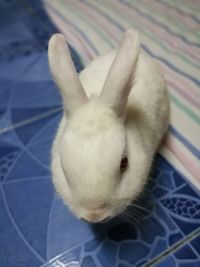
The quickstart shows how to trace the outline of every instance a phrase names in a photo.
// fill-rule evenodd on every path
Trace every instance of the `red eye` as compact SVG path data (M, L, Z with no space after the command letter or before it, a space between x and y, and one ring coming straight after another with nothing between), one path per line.
M121 173L125 172L128 166L128 158L125 156L124 156L121 161L120 167L120 171Z

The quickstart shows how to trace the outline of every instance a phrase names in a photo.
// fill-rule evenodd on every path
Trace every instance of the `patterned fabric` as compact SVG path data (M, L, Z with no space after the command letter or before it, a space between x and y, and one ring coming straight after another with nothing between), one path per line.
M163 0L150 1L146 0L104 0L100 1L88 0L59 0L55 1L43 0L48 13L59 29L66 37L66 38L80 54L85 64L89 62L95 57L108 51L114 48L118 45L124 31L129 28L135 28L140 32L143 49L158 61L163 70L170 93L171 103L171 122L168 135L162 148L161 152L174 166L191 180L195 185L200 187L200 93L199 89L200 83L200 20L199 16L200 12L200 2L184 0L183 1Z
M180 267L200 267L200 201L197 181L186 165L177 160L177 150L171 151L167 145L162 151L164 157L159 154L155 160L148 184L143 194L129 211L130 217L115 219L106 224L91 225L75 218L56 194L51 181L50 164L50 151L57 127L62 115L62 105L58 92L49 72L47 57L47 44L51 35L60 30L64 32L71 44L71 53L78 73L83 67L82 61L86 64L96 55L107 51L119 42L123 30L129 27L132 20L152 36L156 26L150 31L141 25L144 21L148 27L152 24L145 22L147 18L165 23L170 19L167 25L168 31L172 31L172 22L178 21L172 32L180 42L175 44L182 47L182 43L195 48L189 51L195 55L192 60L198 62L197 47L192 44L197 43L198 31L194 32L199 21L197 8L198 1L186 1L180 6L173 1L150 1L128 1L51 1L45 2L46 9L58 27L53 24L45 12L43 4L40 0L0 0L0 174L0 267L129 267L133 266ZM172 45L167 47L164 41L162 49L159 41L157 45L161 48L155 50L155 36L151 41L143 33L143 47L157 57L165 72L169 71L168 83L172 81L171 74L175 76L175 86L187 94L185 98L179 95L179 91L171 86L172 98L179 99L179 107L172 99L172 104L177 111L171 111L177 120L172 123L168 139L173 143L172 148L185 148L181 153L189 158L194 169L198 167L191 157L191 150L195 149L197 140L196 126L194 127L181 105L188 105L190 97L198 103L198 98L193 96L193 92L199 93L193 80L198 81L197 69L194 73L187 64L178 60L177 54L163 53L163 49L173 50ZM188 125L194 140L185 137L178 127ZM186 35L180 30L190 26L190 34ZM143 13L147 12L147 8L153 12L144 17ZM189 149L183 141L185 140L190 141ZM186 52L185 58L193 58ZM132 4L141 12L134 11ZM179 86L182 78L184 88ZM162 38L167 38L166 31ZM137 13L138 19L133 20ZM161 16L161 10L166 16ZM172 58L178 61L172 63Z
M130 212L134 212L135 220L105 225L102 234L102 228L98 225L93 229L94 233L99 234L98 237L93 238L87 242L82 242L73 249L62 254L49 263L43 265L43 267L49 267L60 266L73 266L73 262L82 267L123 267L138 266L183 267L198 266L200 263L200 256L199 246L200 238L200 205L199 196L179 175L162 157L157 156L155 168L152 173L150 182L147 188L146 195L139 200L142 205L141 209L137 206ZM63 205L59 199L55 199L54 205L52 211L52 217L54 224L51 234L59 228L55 220L64 221L70 224L69 217L67 219L67 214L63 214ZM67 237L63 237L63 241L56 239L53 245L54 249L59 244L65 240L69 242ZM191 238L194 233L195 239ZM55 219L56 215L60 217Z

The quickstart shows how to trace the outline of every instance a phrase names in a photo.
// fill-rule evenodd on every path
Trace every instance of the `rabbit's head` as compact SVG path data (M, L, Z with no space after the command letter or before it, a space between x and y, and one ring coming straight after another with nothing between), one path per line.
M55 34L49 41L49 49L48 53L50 69L62 96L64 108L64 116L66 120L65 127L57 145L57 156L58 160L55 167L53 165L53 179L59 192L64 200L77 217L82 218L91 222L98 222L114 216L122 212L132 200L139 190L140 184L134 183L134 173L132 163L133 159L130 159L130 148L127 141L127 131L124 124L126 115L127 102L130 91L133 84L135 70L139 52L139 38L137 33L130 30L125 33L122 43L117 52L101 92L100 96L95 96L88 98L82 86L71 59L68 47L63 36L59 34ZM137 152L135 156L137 159Z

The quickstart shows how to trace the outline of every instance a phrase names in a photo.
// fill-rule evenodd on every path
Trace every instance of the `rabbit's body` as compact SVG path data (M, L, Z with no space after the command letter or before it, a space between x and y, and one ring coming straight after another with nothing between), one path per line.
M96 222L108 217L112 217L123 211L130 202L141 193L146 182L155 152L167 128L169 117L169 100L163 77L156 63L140 49L137 56L133 55L129 66L122 60L122 72L113 67L122 55L126 48L121 48L121 52L114 51L104 56L99 57L83 70L79 77L87 96L78 95L84 103L78 108L66 119L67 114L62 118L54 143L52 153L52 164L53 180L57 190L68 205L78 217L82 217L92 222ZM128 157L128 169L121 176L116 169L122 156ZM108 83L108 88L115 87L119 92L119 96L112 96L116 93L104 88ZM119 77L117 82L108 78L118 72ZM125 89L120 90L124 83ZM139 49L136 41L135 48ZM129 41L127 36L127 47ZM88 103L86 99L91 99ZM68 183L66 187L66 178ZM137 63L137 67L133 68Z
M131 130L131 135L138 130L146 147L153 149L152 153L153 153L160 141L168 125L169 107L168 94L163 76L156 62L141 50L138 61L135 77L136 81L132 87L129 96L127 106L127 121L126 126L127 130ZM88 97L95 95L100 95L102 89L113 61L116 55L116 51L113 51L108 54L98 57L81 72L79 77ZM131 128L134 127L134 130Z

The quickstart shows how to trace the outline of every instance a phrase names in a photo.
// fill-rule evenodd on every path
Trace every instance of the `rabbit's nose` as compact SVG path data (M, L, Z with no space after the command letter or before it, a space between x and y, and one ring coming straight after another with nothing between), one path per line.
M104 218L99 218L99 216L94 215L90 215L89 217L88 215L86 219L86 217L82 218L84 217L80 218L84 221L91 223L99 223L97 222L102 223L106 222L111 218L109 216Z
M112 217L108 216L99 221L100 223L104 223L109 221L111 218Z
M81 216L81 220L85 221L86 222L90 223L90 221L82 217Z

